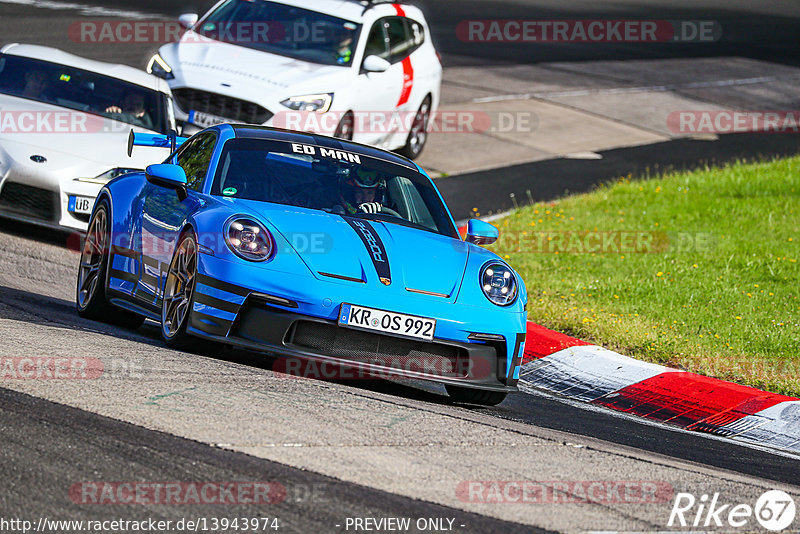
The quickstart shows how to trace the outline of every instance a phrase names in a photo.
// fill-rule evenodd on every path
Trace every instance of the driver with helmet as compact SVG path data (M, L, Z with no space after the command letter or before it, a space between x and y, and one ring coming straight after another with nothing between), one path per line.
M339 178L339 204L332 210L337 213L352 215L356 213L377 213L383 210L382 204L385 194L386 184L377 171L370 169L359 168Z

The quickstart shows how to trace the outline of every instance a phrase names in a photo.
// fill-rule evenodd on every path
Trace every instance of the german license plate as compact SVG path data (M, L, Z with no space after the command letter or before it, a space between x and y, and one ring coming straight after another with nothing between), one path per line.
M69 196L68 201L68 210L70 213L81 214L91 214L95 199L91 197L75 196Z
M224 123L236 122L231 119L203 112L193 110L189 112L189 122L198 126L205 128Z
M347 304L342 304L337 322L340 326L363 329L395 334L429 341L433 339L436 325L436 321L433 319Z

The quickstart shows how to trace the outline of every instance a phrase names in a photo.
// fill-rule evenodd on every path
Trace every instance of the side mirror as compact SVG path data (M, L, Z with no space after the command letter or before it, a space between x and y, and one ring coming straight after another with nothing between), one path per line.
M180 200L186 199L187 193L187 178L185 172L182 167L172 164L155 164L147 167L145 173L147 180L156 185L176 190Z
M195 25L199 19L199 15L195 13L186 13L188 14L183 14L179 16L178 20L181 26L185 28L189 29Z
M469 219L466 240L467 242L479 245L488 245L496 242L499 237L499 231L495 226L477 219Z
M384 72L390 68L391 64L387 60L380 57L376 55L370 55L365 58L362 64L362 69L367 72L373 72L377 73Z

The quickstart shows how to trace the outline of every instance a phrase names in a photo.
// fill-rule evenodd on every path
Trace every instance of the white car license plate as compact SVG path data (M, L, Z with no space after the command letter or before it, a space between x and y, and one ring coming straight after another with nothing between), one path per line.
M91 197L75 196L69 196L68 203L68 210L70 213L81 214L91 214L95 199Z
M432 341L435 330L436 321L433 319L403 314L353 305L344 303L341 307L337 324L341 326L371 330Z
M236 121L224 117L193 110L189 112L189 122L198 126L205 128L224 123L232 123Z

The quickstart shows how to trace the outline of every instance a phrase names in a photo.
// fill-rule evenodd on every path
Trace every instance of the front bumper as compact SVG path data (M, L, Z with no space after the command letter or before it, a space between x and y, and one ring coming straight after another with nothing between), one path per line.
M188 333L249 349L359 370L358 377L393 377L425 380L495 391L517 391L519 367L524 346L524 334L517 333L488 341L469 339L469 333L462 340L437 337L431 342L375 332L366 332L339 326L334 318L315 316L304 312L296 302L277 299L272 295L255 292L200 274L197 281L205 287L196 292ZM316 372L308 373L309 367L283 361L277 370L305 377L319 378ZM354 374L336 373L326 378L352 378ZM338 305L330 304L331 316L338 316Z
M33 184L28 180L15 180L13 174L0 186L0 216L39 226L64 230L73 230L86 231L90 214L70 211L70 196L73 203L78 199L86 204L84 211L90 212L102 184L83 183L72 180L63 180L56 188L49 184Z
M105 183L79 181L74 179L66 179L61 181L59 196L61 211L60 225L84 231L88 228L89 219L97 196ZM88 199L88 203L84 207L84 212L88 206L88 213L76 213L70 203L70 197L73 197L73 204L75 198L80 199Z
M196 121L195 117L198 112L217 117L218 121L272 127L330 136L334 135L342 119L349 108L340 109L337 105L324 113L292 111L281 104L279 99L274 99L267 102L257 102L245 101L229 96L197 89L197 93L206 93L210 98L195 103L197 109L188 108L186 103L175 97L173 108L176 121L183 136L191 136L211 125ZM238 114L234 109L251 106L258 107L263 113L250 114L249 118L241 117L237 118ZM225 101L237 102L237 105L221 105ZM251 120L256 115L265 120ZM180 87L174 91L186 90L190 88Z
M328 136L334 135L344 112L338 111L331 111L315 115L310 113L302 114L286 109L282 109L266 121L255 125L260 126L272 127ZM205 129L207 126L196 124L192 121L189 113L176 106L174 106L176 122L180 129L182 136L187 137ZM241 122L227 118L225 122L236 123Z

